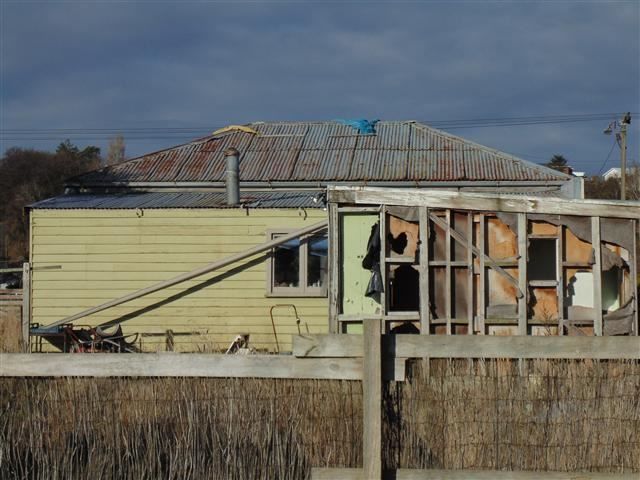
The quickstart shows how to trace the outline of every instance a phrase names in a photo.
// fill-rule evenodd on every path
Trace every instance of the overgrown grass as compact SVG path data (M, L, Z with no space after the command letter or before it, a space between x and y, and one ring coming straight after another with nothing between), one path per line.
M342 381L228 379L16 379L0 378L0 477L45 479L126 478L307 479L312 466L360 467L362 460L362 392L360 382ZM465 360L414 361L408 382L387 383L384 398L384 463L389 468L425 468L640 472L640 362Z

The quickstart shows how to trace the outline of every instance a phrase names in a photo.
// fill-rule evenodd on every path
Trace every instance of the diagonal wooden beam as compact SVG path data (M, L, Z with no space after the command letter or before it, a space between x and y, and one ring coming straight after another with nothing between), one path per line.
M524 295L519 285L518 280L513 277L501 267L497 263L496 261L476 247L470 242L468 242L464 235L461 234L449 225L446 221L431 213L429 213L429 218L444 230L449 229L451 237L452 237L465 248L470 248L474 254L485 259L485 265L495 270L499 274L506 278L516 289L516 294L518 298L522 298Z

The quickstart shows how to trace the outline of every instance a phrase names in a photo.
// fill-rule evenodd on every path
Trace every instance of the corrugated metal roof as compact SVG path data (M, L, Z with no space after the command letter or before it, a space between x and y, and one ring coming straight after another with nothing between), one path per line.
M195 208L240 208L236 206L230 206L226 204L226 194L222 192L190 192L186 193L172 192L147 192L149 193L93 194L77 194L63 195L38 202L28 206L34 209L138 209ZM241 195L241 205L250 208L322 208L323 204L312 201L320 192L304 191L306 192L247 192Z
M224 149L234 147L240 151L240 182L267 182L310 181L324 184L342 181L420 181L424 182L487 181L567 181L572 177L415 122L382 122L376 125L376 134L360 135L352 128L337 122L255 123L248 125L259 134L233 130L161 151L153 153L71 179L69 183L76 185L98 185L139 182L222 182L224 178Z

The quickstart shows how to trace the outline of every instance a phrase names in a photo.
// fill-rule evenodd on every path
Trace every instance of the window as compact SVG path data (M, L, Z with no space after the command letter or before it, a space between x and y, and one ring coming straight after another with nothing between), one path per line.
M555 239L549 239L529 238L528 265L528 274L529 280L536 281L555 281L557 278L557 254L556 250L557 246Z
M327 235L323 233L310 235L304 237L293 239L275 247L272 251L269 261L267 272L267 294L271 296L326 296L327 287L328 244ZM287 231L270 232L271 240L286 235Z

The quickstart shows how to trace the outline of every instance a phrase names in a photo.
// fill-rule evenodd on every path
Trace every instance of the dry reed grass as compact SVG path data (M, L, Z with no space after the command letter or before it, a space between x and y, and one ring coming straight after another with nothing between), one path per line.
M362 460L362 390L359 382L337 381L232 379L11 379L0 379L0 477L44 479L105 478L150 478L307 479L311 466L358 467ZM419 360L411 365L409 381L386 384L384 398L384 461L388 468L424 468L640 472L640 362L468 360L431 360L428 365Z
M640 472L640 361L484 360L446 360L414 361L409 382L388 385L385 397L385 434L387 445L385 462L389 467L400 468L488 469L505 470L629 472Z

